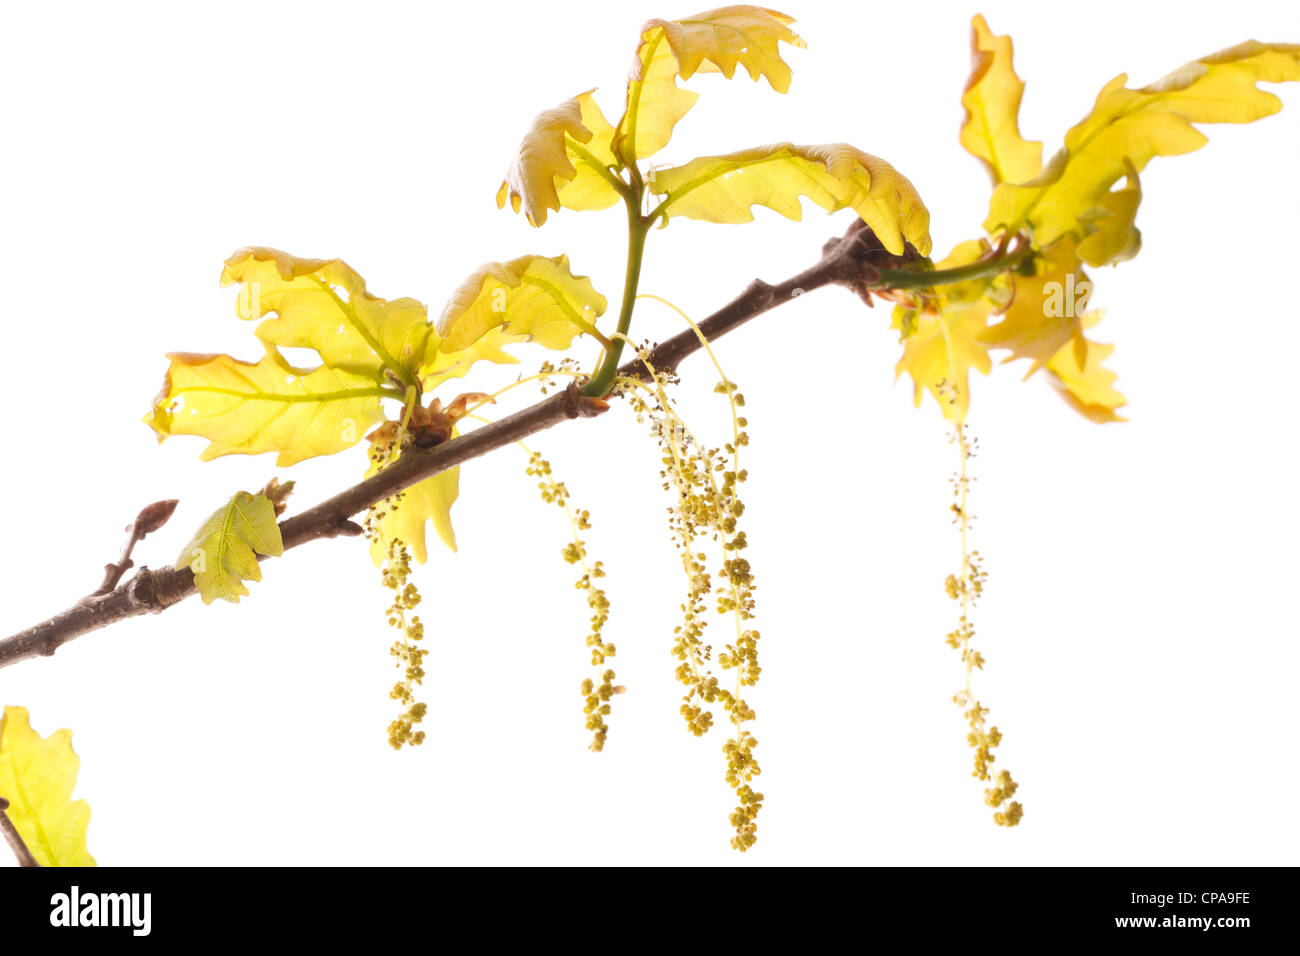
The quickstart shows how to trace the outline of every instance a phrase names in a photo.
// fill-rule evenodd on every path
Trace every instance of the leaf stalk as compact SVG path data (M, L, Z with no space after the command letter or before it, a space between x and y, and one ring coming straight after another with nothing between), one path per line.
M652 221L639 212L644 187L638 176L634 176L633 186L623 194L628 214L628 242L627 265L620 313L616 331L606 348L601 365L583 389L583 394L597 398L603 397L611 388L617 373L625 337L627 336L636 302L639 280L644 254L645 243Z

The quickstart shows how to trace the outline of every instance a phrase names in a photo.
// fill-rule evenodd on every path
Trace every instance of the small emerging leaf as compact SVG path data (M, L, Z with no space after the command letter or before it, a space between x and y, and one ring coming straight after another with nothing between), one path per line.
M0 796L10 801L6 813L37 862L44 867L96 866L96 862L87 849L87 831L91 812L86 800L71 800L79 769L79 759L72 747L70 729L61 729L43 739L31 728L28 709L7 705L0 717Z
M239 492L209 518L182 552L175 565L177 570L188 567L193 571L196 585L205 604L211 604L217 597L238 604L240 596L250 594L243 581L261 581L262 575L256 555L277 556L283 554L283 544L277 522L274 503L265 496Z
M805 195L828 212L850 207L866 222L889 252L902 256L908 241L923 255L930 253L929 214L914 186L887 162L843 143L807 147L780 143L720 156L702 157L681 166L655 170L647 181L651 191L665 197L657 209L665 222L674 215L720 223L753 222L752 205L764 205L795 221L802 218L800 197Z
M523 140L496 197L498 208L503 208L508 198L515 212L523 210L532 226L542 226L550 210L557 211L562 207L578 210L600 210L615 204L622 198L621 183L607 167L619 165L612 151L613 130L588 91L538 115Z
M1128 260L1137 255L1141 246L1141 234L1134 224L1142 196L1138 174L1126 159L1127 174L1124 188L1109 191L1098 197L1099 206L1083 218L1086 236L1077 248L1078 257L1089 265L1100 266Z
M596 320L606 309L607 299L596 291L587 277L572 275L566 255L553 258L531 255L507 261L487 263L468 277L450 298L437 322L443 352L452 355L478 342L490 331L502 326L505 333L527 336L547 348L563 350L569 347L574 337L583 332L593 332Z
M788 27L795 19L777 11L750 5L739 5L716 9L676 21L653 19L643 25L627 89L627 105L613 144L622 166L629 166L658 152L669 141L675 124L692 108L699 94L678 88L676 79L688 79L697 72L719 72L732 79L737 65L743 65L755 82L763 75L776 92L787 92L791 78L790 68L781 58L779 48L781 41L802 49L804 41Z
M1013 47L1010 37L993 35L982 15L976 15L972 22L972 70L961 100L967 112L960 135L961 146L984 163L996 185L1002 182L1023 182L1039 174L1041 168L1042 143L1024 140L1018 128L1018 114L1025 85L1013 69Z

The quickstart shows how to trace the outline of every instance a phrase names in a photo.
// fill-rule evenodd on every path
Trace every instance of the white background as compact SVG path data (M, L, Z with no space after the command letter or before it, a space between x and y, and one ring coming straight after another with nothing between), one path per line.
M580 711L586 610L559 555L568 525L538 499L521 453L507 448L463 469L456 555L437 548L419 575L428 626L428 744L397 754L386 745L393 671L383 589L360 540L313 544L273 562L240 606L184 605L82 637L54 656L0 671L0 703L26 705L42 734L70 726L83 764L77 792L91 802L90 848L102 864L1292 864L1296 862L1296 547L1296 231L1300 89L1278 89L1288 108L1250 127L1210 127L1204 151L1152 163L1143 175L1142 256L1093 275L1131 423L1094 426L1013 365L974 382L976 544L991 574L975 623L988 665L976 688L1006 737L998 758L1022 783L1025 823L1010 833L992 825L951 696L962 665L942 640L956 618L942 581L959 559L946 482L957 460L936 407L913 408L887 313L832 288L780 309L720 341L718 356L749 398L747 525L758 585L764 678L753 695L766 802L755 852L731 852L721 727L702 741L685 732L668 649L684 583L666 532L653 443L624 411L535 438L594 522L590 550L606 562L621 696L605 754L589 754ZM214 506L274 475L298 480L297 508L316 503L361 476L363 451L277 470L270 456L199 462L203 441L178 437L160 447L142 422L171 350L260 353L218 277L223 258L247 243L348 260L382 297L417 296L436 312L461 278L485 260L564 252L615 302L622 278L623 213L558 213L539 231L492 203L502 172L534 114L592 86L614 120L640 22L695 10L642 4L225 4L8 5L3 16L3 221L5 454L2 633L24 629L94 589L136 510L159 497L182 499L172 523L138 550L141 563L168 564ZM957 145L972 5L800 2L790 8L810 49L786 54L796 76L786 97L745 78L692 80L703 97L659 159L667 163L774 141L849 142L889 160L913 180L932 211L936 255L980 231L990 188L983 168ZM1068 9L1040 3L983 3L992 30L1015 37L1017 70L1028 82L1021 128L1052 152L1107 79L1127 69L1134 87L1243 38L1300 42L1300 17L1284 3L1123 4ZM702 319L758 276L777 281L805 267L852 218L809 208L802 224L763 211L746 227L677 221L652 235L642 284ZM727 420L704 358L683 365L682 410L700 433L720 438ZM681 322L651 302L639 312L633 333L663 339ZM516 371L491 369L473 385L500 386Z

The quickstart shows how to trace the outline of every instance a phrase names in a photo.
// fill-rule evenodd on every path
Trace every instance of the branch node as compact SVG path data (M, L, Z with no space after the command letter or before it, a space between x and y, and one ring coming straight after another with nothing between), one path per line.
M608 410L610 406L605 400L583 394L574 381L564 391L564 411L567 419L584 418L592 418Z
M152 570L147 567L143 567L126 585L126 595L129 602L145 609L151 613L160 613L186 596L193 589L192 572L183 574L173 569Z
M823 247L824 261L831 266L835 282L855 292L869 307L873 305L872 293L884 298L891 298L889 290L881 288L880 268L895 269L912 267L926 260L910 242L905 242L903 254L899 256L890 252L875 233L859 218L850 225L844 236L828 241Z

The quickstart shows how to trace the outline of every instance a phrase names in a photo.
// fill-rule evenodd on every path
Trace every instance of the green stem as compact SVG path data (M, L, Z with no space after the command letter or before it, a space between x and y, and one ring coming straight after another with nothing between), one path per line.
M962 282L972 279L993 276L1015 268L1032 252L1032 248L1027 244L1015 251L995 255L987 259L954 268L938 270L878 269L879 280L871 284L871 288L902 290L923 289Z
M617 372L625 337L628 332L635 304L646 239L650 226L650 220L640 214L640 205L642 192L639 176L634 176L633 188L624 194L628 215L628 242L627 265L623 295L617 330L606 349L602 363L583 390L584 395L600 398L610 390Z

